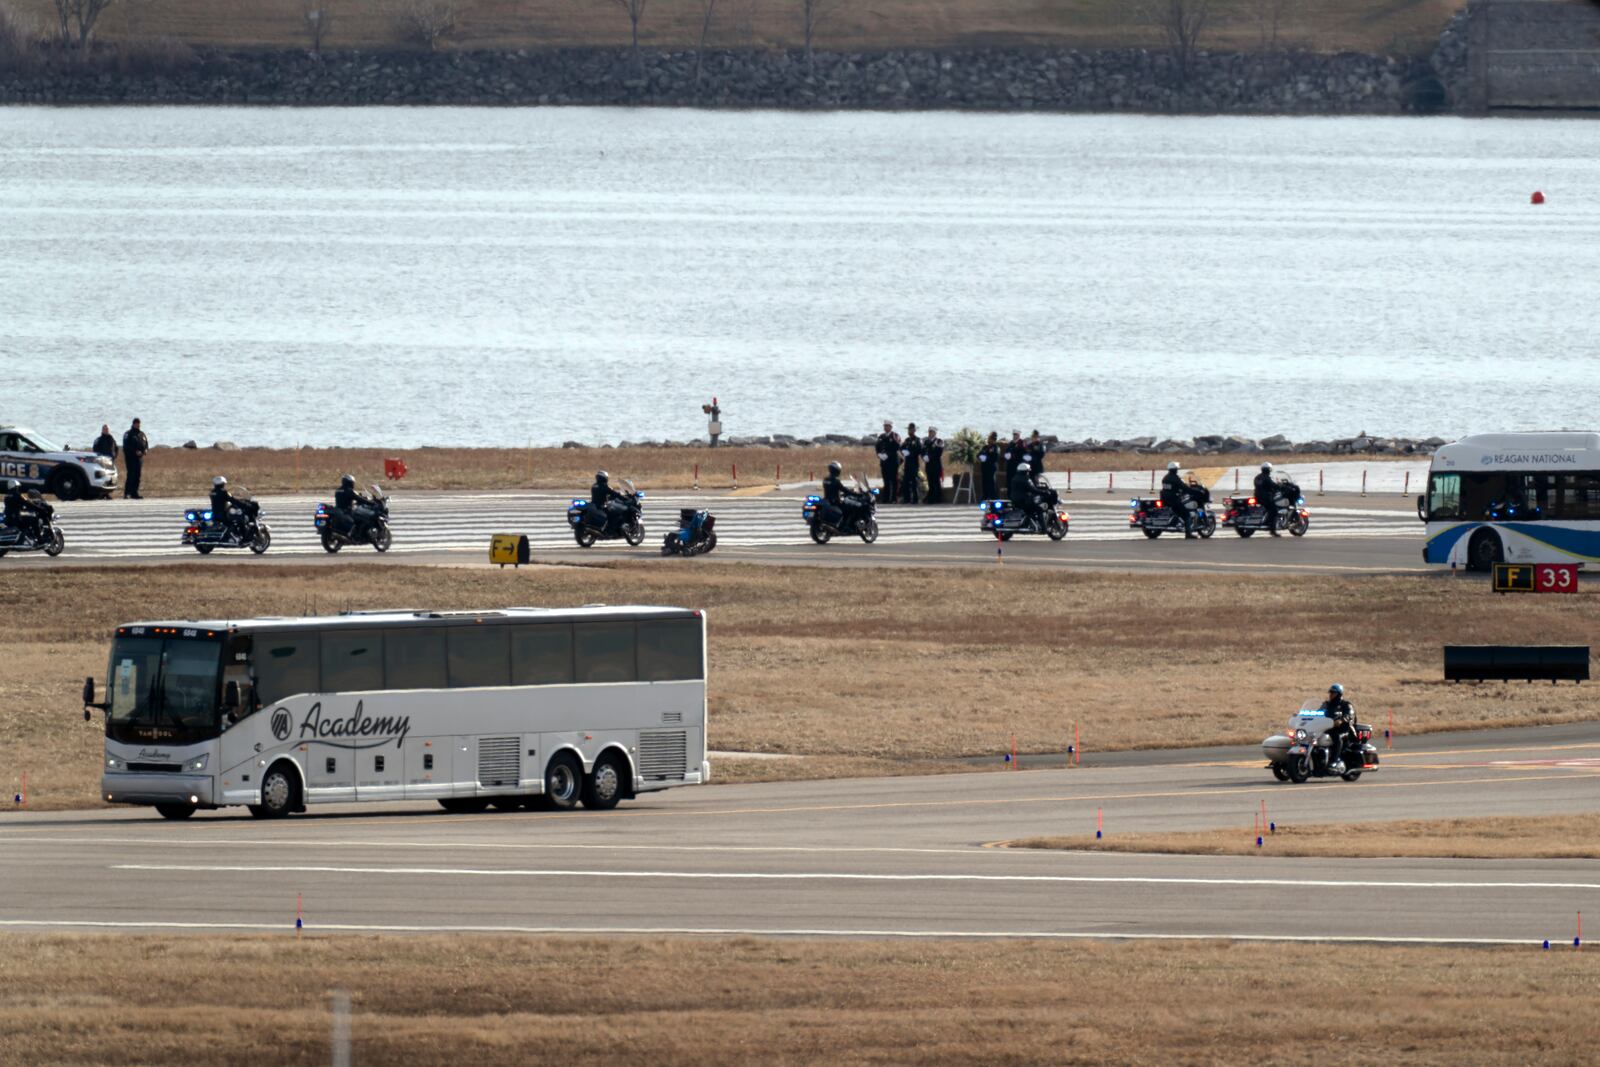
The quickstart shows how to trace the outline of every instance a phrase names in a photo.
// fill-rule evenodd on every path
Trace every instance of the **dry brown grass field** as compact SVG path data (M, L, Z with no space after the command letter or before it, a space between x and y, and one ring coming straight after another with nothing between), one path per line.
M1525 817L1486 817L1442 820L1416 820L1276 827L1276 832L1264 835L1261 848L1255 845L1255 827L1186 833L1117 835L1097 841L1090 835L1025 839L1009 843L1009 847L1068 850L1305 857L1341 856L1366 858L1419 857L1491 859L1600 859L1600 814Z
M586 491L597 469L606 469L616 478L629 478L646 490L688 489L694 484L697 464L701 486L708 491L731 488L736 465L740 487L772 486L778 478L785 484L823 477L828 461L839 459L848 474L878 477L876 458L868 448L561 448L279 449L250 448L237 450L154 448L146 459L142 488L145 496L193 496L207 492L212 478L219 474L258 493L332 491L342 473L351 473L363 484L377 482L399 490L503 490L526 489ZM1049 457L1047 474L1063 489L1066 470L1161 472L1173 457L1188 467L1214 469L1253 460L1250 456L1171 457L1130 453L1090 453ZM384 481L384 458L404 459L408 473L398 484ZM1296 455L1293 463L1346 462L1352 457Z
M716 777L783 778L939 771L955 758L993 755L995 768L1014 735L1023 754L1062 751L1079 723L1088 766L1097 750L1227 743L1253 746L1331 679L1346 684L1362 718L1381 723L1392 710L1402 748L1412 735L1433 730L1576 721L1596 715L1588 687L1442 684L1440 643L1546 642L1596 644L1600 622L1589 597L1492 598L1480 583L1438 577L1349 579L1270 576L1129 575L992 568L887 571L660 562L503 570L367 565L13 569L0 574L0 786L9 794L27 770L35 807L94 805L101 739L81 718L77 693L85 674L104 674L110 629L134 618L200 618L396 607L479 608L602 601L682 604L707 609L710 629L710 744L722 750L802 754L808 758L719 765Z
M349 992L354 1062L410 1065L649 1064L889 1064L1432 1065L1587 1065L1593 1063L1593 1009L1600 992L1600 968L1593 953L1373 946L1308 958L1306 946L1203 943L1121 943L570 939L514 937L305 937L186 937L10 936L0 977L0 1031L6 1062L63 1067L123 1063L168 1067L243 1063L326 1064L330 1057L329 992Z
M1022 46L1147 47L1159 44L1159 35L1139 14L1140 5L1129 0L845 0L831 6L817 25L816 47L845 51L893 47L933 48ZM1287 0L1279 6L1260 0L1212 0L1210 22L1201 42L1203 47L1252 49L1272 39L1268 10L1281 9L1276 43L1322 51L1427 51L1462 0ZM105 17L103 35L109 39L168 35L196 44L246 48L306 48L303 0L151 0L115 5ZM448 42L451 48L555 48L628 44L629 24L617 4L598 0L459 0L459 29ZM802 45L800 0L721 0L708 42L712 48L796 48ZM393 13L400 4L378 0L327 0L330 23L324 48L402 48ZM641 46L654 49L690 48L699 38L702 6L694 0L652 0L640 24ZM50 0L18 0L17 6L49 25Z

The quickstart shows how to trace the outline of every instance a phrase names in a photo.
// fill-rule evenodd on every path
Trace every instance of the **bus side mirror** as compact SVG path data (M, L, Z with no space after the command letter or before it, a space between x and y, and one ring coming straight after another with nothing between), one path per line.
M237 681L231 680L226 683L224 693L224 707L229 710L237 710L240 705L240 691Z
M1417 513L1420 520L1426 522L1428 517L1427 512L1427 499L1425 495L1419 495L1417 498Z
M85 713L87 718L88 712L88 708L92 707L95 703L96 688L94 678L90 676L85 680L82 692L82 701L85 706Z

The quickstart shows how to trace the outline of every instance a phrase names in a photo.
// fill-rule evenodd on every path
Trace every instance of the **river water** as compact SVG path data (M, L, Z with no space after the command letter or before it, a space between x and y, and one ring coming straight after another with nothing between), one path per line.
M279 444L514 444L689 437L705 430L699 405L718 394L729 434L867 432L881 419L1098 437L1231 431L1296 437L1592 426L1600 368L1600 126L1584 121L718 112L604 109L54 109L0 108L0 417L76 443L140 414L153 440Z

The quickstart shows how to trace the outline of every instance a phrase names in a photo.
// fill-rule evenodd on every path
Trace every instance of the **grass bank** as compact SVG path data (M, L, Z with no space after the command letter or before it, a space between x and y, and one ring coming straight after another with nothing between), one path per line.
M9 936L0 977L0 1027L9 1061L65 1067L121 1062L170 1067L249 1062L266 1050L277 1065L329 1062L329 990L351 994L354 1062L430 1065L616 1064L914 1064L1022 1063L1507 1065L1592 1063L1592 1009L1600 990L1600 971L1590 953L1379 947L1307 957L1305 946L1148 943L955 942L581 939L459 937L165 937ZM1331 989L1348 1027L1333 1028L1334 1013L1306 1009L1326 1003Z
M597 469L607 469L616 479L629 478L646 490L687 490L697 483L709 491L733 487L736 467L740 487L789 483L824 477L828 462L838 459L850 475L878 477L876 455L868 448L563 448L278 449L252 448L229 451L161 447L152 450L145 461L142 490L146 496L194 496L208 491L212 478L219 474L258 493L331 491L343 473L351 473L363 484L378 482L402 490L539 490L586 491ZM1046 474L1063 484L1066 470L1162 471L1172 458L1189 468L1215 469L1258 459L1249 455L1192 457L1127 453L1086 453L1049 456ZM404 459L408 474L398 483L384 482L385 457ZM1349 462L1352 457L1293 455L1283 463ZM948 463L947 475L962 468Z
M1220 855L1263 855L1297 857L1423 857L1493 859L1600 859L1600 814L1529 816L1282 826L1264 838L1260 849L1255 844L1253 827L1187 833L1118 835L1098 841L1089 835L1024 839L1008 844L1015 848Z
M756 779L926 772L962 757L1001 755L1014 735L1022 752L1061 752L1080 723L1089 766L1097 750L1233 743L1252 746L1333 679L1346 684L1362 718L1381 723L1391 709L1401 736L1436 730L1577 721L1596 715L1591 693L1576 686L1448 685L1441 682L1441 643L1600 643L1600 619L1587 598L1494 598L1479 584L1445 579L1158 575L982 569L858 570L653 562L522 569L267 565L40 569L7 573L0 590L0 786L9 795L27 770L35 807L94 805L102 739L80 716L77 695L84 674L104 675L108 635L116 624L141 617L202 618L398 607L479 608L595 602L683 604L708 610L710 622L710 743L719 750L804 754L808 758L719 765L717 776Z
M816 47L831 50L1059 46L1098 48L1160 47L1162 35L1126 0L875 0L827 5L816 25ZM1285 0L1212 0L1201 47L1251 50L1267 44L1324 51L1427 52L1461 0ZM159 3L117 4L105 16L101 34L109 40L172 37L192 44L251 49L308 47L303 0L249 0L221 5L204 0L163 0ZM628 45L630 26L622 10L615 5L554 0L456 0L455 30L445 39L449 48L534 49ZM800 1L755 4L754 0L726 0L717 7L707 39L712 48L799 48L803 43ZM415 3L322 4L328 15L323 47L330 49L411 48L398 15ZM692 48L700 38L704 6L695 0L655 0L645 8L639 27L640 47L663 50ZM53 24L50 0L13 0L16 7L43 25Z

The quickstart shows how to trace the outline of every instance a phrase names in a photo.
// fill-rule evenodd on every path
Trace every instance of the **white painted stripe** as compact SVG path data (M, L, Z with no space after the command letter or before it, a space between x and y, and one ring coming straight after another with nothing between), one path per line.
M618 852L622 851L707 853L906 854L956 855L983 858L987 857L1060 856L1061 852L1050 850L998 850L990 848L958 848L791 846L686 846L682 845L435 841L395 841L377 837L359 840L338 840L250 838L234 839L206 836L187 839L122 837L106 838L67 836L49 837L8 835L9 847L33 844L106 845L151 845L166 848L187 846L207 849L222 845L254 847L280 847L301 850L313 848L364 848L382 850L411 849L512 850L558 851L563 850ZM1092 853L1103 857L1113 853Z
M624 879L823 881L1050 883L1077 884L1114 884L1415 889L1523 889L1600 890L1600 883L1550 882L1401 881L1270 878L1211 878L1189 877L961 874L916 873L910 874L847 872L709 872L552 869L498 869L403 867L365 867L242 865L118 864L109 867L116 870L206 873L319 873L491 877L609 878Z
M1310 943L1529 946L1541 943L1535 938L1449 937L1303 934L1283 935L1228 932L1196 933L992 930L765 928L570 926L376 924L309 923L305 929L312 933L400 933L677 936L755 936L778 937L956 939L987 940L1001 939L1179 941L1224 941ZM292 923L0 919L0 928L82 928L136 930L236 930L277 933L293 928Z

